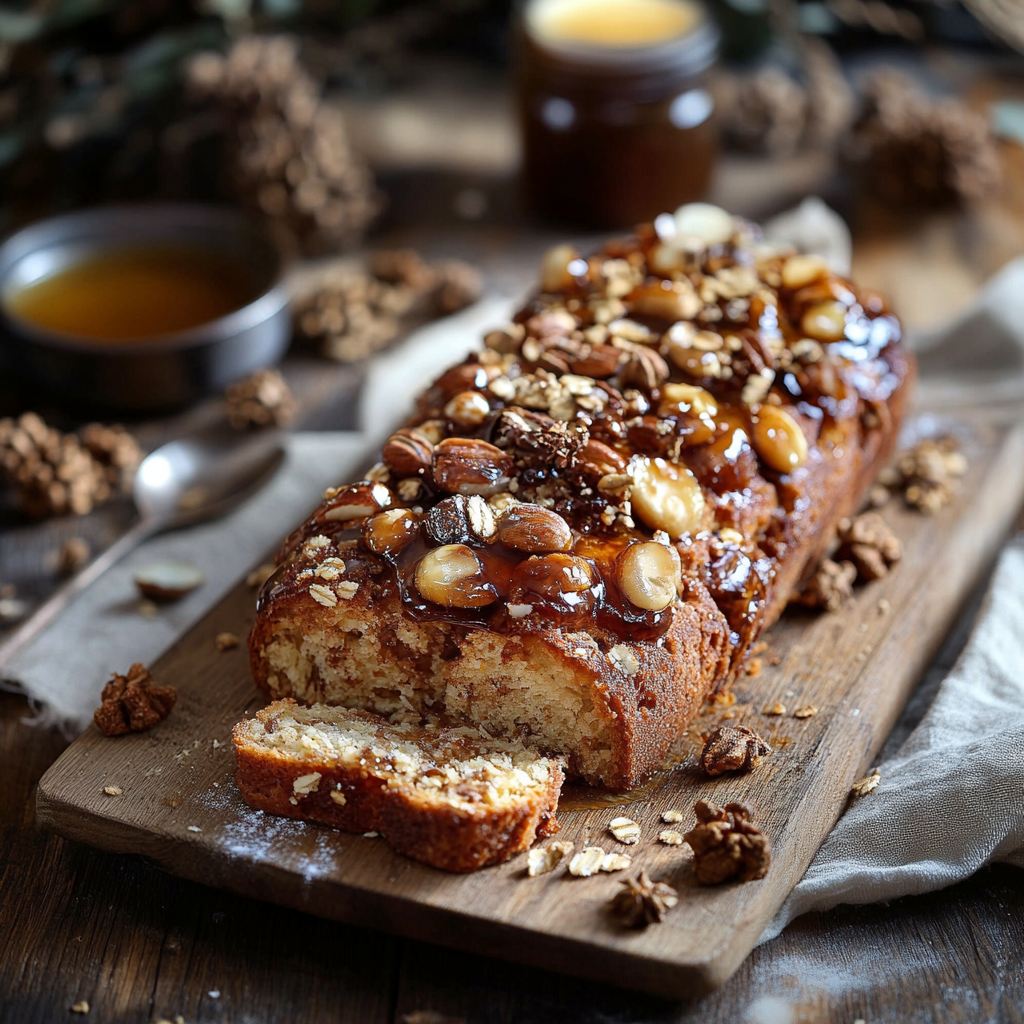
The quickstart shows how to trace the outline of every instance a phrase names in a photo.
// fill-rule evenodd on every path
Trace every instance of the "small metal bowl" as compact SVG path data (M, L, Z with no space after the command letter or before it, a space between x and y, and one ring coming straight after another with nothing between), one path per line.
M0 320L3 330L0 357L6 356L13 369L67 402L131 414L178 408L224 387L233 380L278 361L289 344L290 321L282 255L267 232L242 213L226 208L183 203L104 207L50 218L16 232L0 246ZM236 263L249 278L251 299L244 305L212 321L185 330L118 345L53 331L32 324L12 311L10 300L17 290L87 258L122 249L150 246L179 246L219 253Z

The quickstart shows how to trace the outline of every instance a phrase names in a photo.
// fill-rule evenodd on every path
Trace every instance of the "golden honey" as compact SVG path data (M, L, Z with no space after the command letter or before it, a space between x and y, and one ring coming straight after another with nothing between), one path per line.
M149 340L206 324L246 304L254 297L244 272L226 256L193 248L164 246L113 250L83 259L7 294L5 304L11 313L38 329L120 346Z
M699 11L693 6L679 0L548 0L534 7L533 28L537 34L547 39L613 48L651 45L684 35L695 27L699 19Z

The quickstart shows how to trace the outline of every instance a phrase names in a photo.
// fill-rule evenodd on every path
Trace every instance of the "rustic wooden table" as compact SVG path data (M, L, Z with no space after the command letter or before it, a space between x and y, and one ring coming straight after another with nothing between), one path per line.
M214 1021L447 1024L451 1022L654 1021L793 1022L1024 1022L1024 889L1019 871L996 867L941 893L805 917L753 954L723 990L689 1004L672 1004L624 991L613 977L605 987L332 923L174 878L137 858L108 856L44 833L33 826L34 783L66 744L60 735L28 725L23 697L0 693L0 1020L20 1024L73 1019L69 1007L83 999L91 1006L89 1019L105 1022ZM767 176L759 161L729 161L722 169L716 199L742 213L763 217L811 190L821 190L854 219L858 278L886 290L912 326L933 324L972 296L979 283L1018 251L1024 223L1024 175L1019 152L1009 154L1008 186L1000 201L973 213L936 217L910 225L850 204L825 163L801 158ZM508 125L469 89L457 119L479 118L467 161L454 169L429 156L410 172L407 133L375 154L380 163L402 165L391 177L393 206L375 244L414 244L434 254L468 257L483 268L492 287L511 296L524 287L544 246L559 233L520 223L507 172L510 149ZM100 544L124 525L123 508L77 523L28 530L0 520L0 567L23 575L40 592L53 582L41 568L62 535L86 531ZM304 405L303 426L341 427L360 373L292 358L285 368ZM184 415L138 426L148 443L219 416L215 402ZM380 118L379 108L354 112L359 125ZM479 221L456 214L483 207ZM451 115L450 93L437 116Z

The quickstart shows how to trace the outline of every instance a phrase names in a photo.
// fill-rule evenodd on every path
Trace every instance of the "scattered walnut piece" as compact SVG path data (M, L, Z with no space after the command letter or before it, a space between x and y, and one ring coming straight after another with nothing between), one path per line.
M873 581L884 577L902 555L902 544L885 521L877 512L865 512L851 519L843 519L839 525L839 546L836 553L837 558L854 563L859 579Z
M875 768L862 778L852 784L851 791L854 796L859 798L867 795L875 790L881 782L881 775L879 770Z
M89 543L83 538L76 535L66 539L57 553L56 564L57 573L61 576L71 576L84 566L89 559L91 549Z
M651 880L645 871L640 871L635 878L626 879L621 883L621 887L610 902L611 912L626 926L632 928L643 928L662 921L666 913L678 904L678 892L671 886L664 882Z
M282 426L293 420L297 408L295 399L290 387L280 372L274 369L262 369L229 385L225 393L228 420L232 427L238 430L256 429L272 426Z
M818 708L813 705L803 705L803 706L796 708L793 713L793 717L800 719L804 719L812 717L818 713Z
M240 642L238 636L233 633L225 631L217 634L215 638L215 646L219 651L224 652L237 648Z
M707 738L700 759L701 768L707 775L712 777L731 772L745 772L753 769L761 757L772 752L770 745L753 730L742 726L723 726L714 730Z
M853 563L847 561L837 562L830 558L826 558L821 561L814 574L794 599L793 603L806 607L831 611L837 610L852 596L857 570Z
M883 475L883 481L900 490L907 505L925 513L933 513L948 505L956 493L957 481L965 475L968 465L956 439L950 436L941 436L922 440L908 450L900 454L892 468Z
M572 852L574 845L571 841L556 841L530 849L527 855L527 877L536 877L551 872Z
M167 717L176 702L176 691L173 687L160 685L154 682L148 668L140 663L134 663L125 675L114 674L104 687L101 697L101 703L94 714L94 722L103 734L110 737L148 730Z
M750 821L750 812L743 804L727 803L724 808L702 800L694 806L698 824L683 837L693 850L695 873L699 882L708 885L720 884L728 881L748 881L762 878L767 872L770 862L770 844L760 829Z

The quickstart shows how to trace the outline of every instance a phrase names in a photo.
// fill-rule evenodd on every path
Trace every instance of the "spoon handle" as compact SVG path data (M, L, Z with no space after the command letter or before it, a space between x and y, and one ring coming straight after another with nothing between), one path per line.
M4 672L13 657L55 619L74 599L136 547L159 529L160 524L152 519L140 519L136 524L73 577L61 586L28 617L0 646L0 676Z

